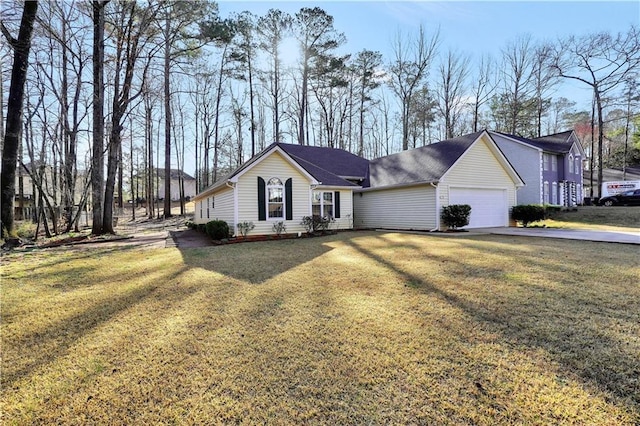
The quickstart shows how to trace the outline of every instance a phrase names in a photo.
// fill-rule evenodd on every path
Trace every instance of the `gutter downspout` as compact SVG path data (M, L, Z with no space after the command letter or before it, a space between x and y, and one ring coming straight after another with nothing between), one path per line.
M430 230L429 232L432 232L439 231L440 227L440 216L439 212L440 208L439 195L439 188L436 181L436 183L430 181L430 185L435 188L436 208L436 226L435 228Z
M225 183L225 185L233 190L234 207L234 211L233 215L234 215L233 233L235 236L235 228L237 227L238 221L238 201L237 186L233 183L228 180Z

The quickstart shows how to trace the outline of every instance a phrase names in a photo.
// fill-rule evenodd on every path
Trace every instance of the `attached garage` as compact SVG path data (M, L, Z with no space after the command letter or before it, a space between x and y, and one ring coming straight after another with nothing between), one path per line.
M507 190L503 189L477 188L450 188L449 201L450 204L467 204L471 206L471 212L469 224L466 228L499 227L508 226L509 222L508 212L509 210L507 194Z
M509 226L509 209L517 203L516 190L525 184L487 132L483 131L376 159L370 162L368 179L363 183L362 188L354 191L354 214L356 226L366 228L409 229L430 231L444 228L439 215L443 207L455 204L469 204L472 209L468 228Z

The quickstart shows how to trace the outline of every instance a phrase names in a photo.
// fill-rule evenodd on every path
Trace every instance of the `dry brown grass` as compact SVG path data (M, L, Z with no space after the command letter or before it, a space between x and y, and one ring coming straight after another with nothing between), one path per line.
M421 236L392 233L361 232L314 239L290 240L186 250L56 250L4 256L2 267L2 424L127 424L296 423L333 424L638 424L640 420L640 296L637 246L500 236Z

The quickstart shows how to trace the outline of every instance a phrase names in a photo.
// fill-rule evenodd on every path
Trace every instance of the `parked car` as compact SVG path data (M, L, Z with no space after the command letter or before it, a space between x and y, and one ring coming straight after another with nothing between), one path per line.
M606 197L600 199L599 204L604 206L625 205L631 206L636 205L640 205L640 189L636 189L618 193L618 194Z

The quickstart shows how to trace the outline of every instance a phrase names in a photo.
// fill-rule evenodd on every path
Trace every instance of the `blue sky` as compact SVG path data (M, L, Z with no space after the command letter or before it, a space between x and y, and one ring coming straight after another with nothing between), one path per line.
M640 0L619 2L603 1L545 1L527 2L505 1L495 2L491 1L418 1L414 2L398 1L252 1L220 1L219 6L221 15L248 10L258 15L264 15L269 8L276 8L293 14L303 7L320 7L334 17L334 27L346 35L347 43L341 50L346 53L356 53L364 48L382 52L387 61L390 57L392 40L399 30L403 32L415 31L421 23L430 32L440 27L441 51L452 49L478 57L484 53L491 53L498 57L502 47L520 35L529 34L536 40L553 40L570 34L579 35L600 31L618 32L627 30L630 25L640 25ZM568 84L563 86L579 104L590 101L590 90Z

